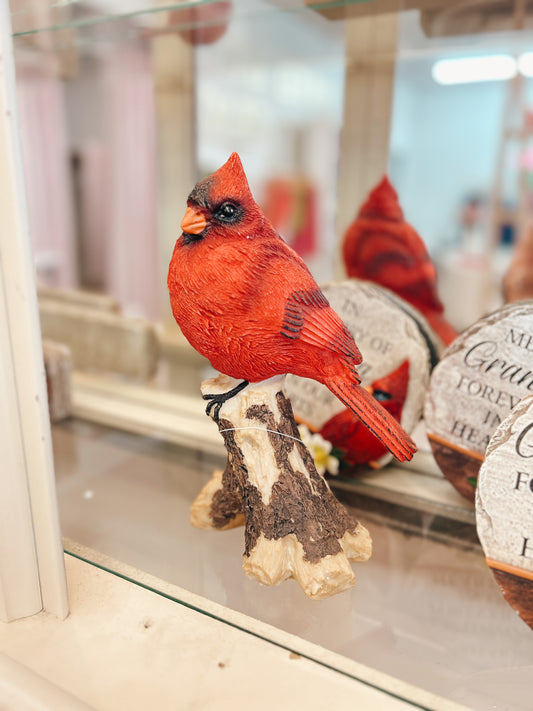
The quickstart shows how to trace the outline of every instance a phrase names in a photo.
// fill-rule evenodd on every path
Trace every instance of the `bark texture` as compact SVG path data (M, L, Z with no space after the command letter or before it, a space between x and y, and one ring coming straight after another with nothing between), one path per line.
M274 378L267 381L252 384L222 404L218 412L218 426L228 453L227 465L223 472L217 471L192 505L190 522L197 527L223 530L245 523L245 545L243 568L247 574L264 584L273 585L291 577L295 578L308 596L314 599L324 598L351 587L355 579L349 560L365 561L371 556L371 539L365 528L352 517L333 495L326 481L317 471L311 454L300 439L290 403L283 390L283 378ZM238 383L225 375L202 383L202 393L217 396L232 389ZM217 408L211 408L211 416L215 415Z

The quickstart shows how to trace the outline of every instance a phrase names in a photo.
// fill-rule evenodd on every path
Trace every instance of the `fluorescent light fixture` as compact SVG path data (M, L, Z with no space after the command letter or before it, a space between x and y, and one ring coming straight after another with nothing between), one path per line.
M438 83L444 85L458 84L487 81L508 80L516 75L517 67L515 59L509 55L500 54L477 57L470 57L440 60L432 68L433 79ZM531 53L530 67L533 72L533 53Z
M521 55L518 60L518 69L522 75L529 78L533 78L533 52L526 52Z

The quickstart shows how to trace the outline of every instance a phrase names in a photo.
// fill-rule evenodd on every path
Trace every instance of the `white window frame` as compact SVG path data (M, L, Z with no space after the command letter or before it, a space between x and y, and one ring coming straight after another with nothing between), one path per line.
M16 104L14 61L8 0L0 0L0 458L0 621L9 621L46 610L64 619L68 613L67 589L58 515L46 384L33 264L26 205Z

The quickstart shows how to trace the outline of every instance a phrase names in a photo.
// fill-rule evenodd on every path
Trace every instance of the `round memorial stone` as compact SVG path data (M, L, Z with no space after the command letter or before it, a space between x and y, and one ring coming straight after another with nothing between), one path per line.
M476 492L476 522L478 534L488 563L507 600L529 626L533 628L533 393L520 401L504 421L499 425L491 438L480 470Z
M473 502L477 477L490 437L516 404L525 396L533 392L533 300L505 306L475 323L459 336L447 349L432 373L424 409L424 416L427 433L436 462L443 473L461 494Z
M431 368L437 363L439 353L443 346L422 315L411 306L388 290L366 281L352 279L339 283L333 283L321 287L330 304L341 317L352 334L364 360L358 369L363 385L368 387L377 399L402 425L410 434L420 420ZM346 462L353 465L370 463L374 467L382 466L392 459L387 449L361 423L326 387L314 381L288 374L286 381L286 391L290 398L296 419L305 424L314 432L319 432L345 455Z

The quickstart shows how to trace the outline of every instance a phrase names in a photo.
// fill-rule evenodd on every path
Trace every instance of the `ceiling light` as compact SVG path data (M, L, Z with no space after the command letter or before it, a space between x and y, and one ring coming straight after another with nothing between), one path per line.
M518 68L521 74L526 77L533 77L533 52L526 52L519 57L518 62Z
M437 83L445 85L501 80L506 80L515 76L517 71L516 62L510 55L501 54L478 57L469 57L441 60L435 63L432 69L432 76ZM533 70L533 54L532 52L529 67Z

